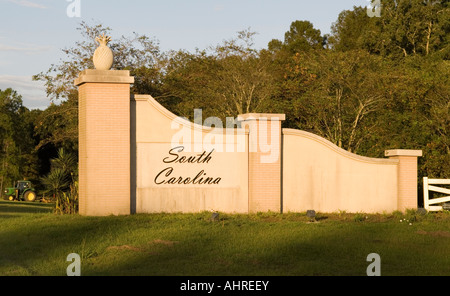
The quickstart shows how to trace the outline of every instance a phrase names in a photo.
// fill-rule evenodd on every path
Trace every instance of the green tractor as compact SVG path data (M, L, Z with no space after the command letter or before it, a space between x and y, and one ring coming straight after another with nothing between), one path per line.
M37 195L35 190L32 186L32 183L29 181L18 181L15 187L13 188L6 188L4 191L5 196L11 201L16 200L20 201L20 200L32 202L36 200Z

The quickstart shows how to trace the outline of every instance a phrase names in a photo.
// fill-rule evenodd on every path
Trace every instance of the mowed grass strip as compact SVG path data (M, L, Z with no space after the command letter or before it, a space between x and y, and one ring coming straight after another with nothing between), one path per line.
M19 275L23 276L46 275L65 276L68 264L66 258L71 252L81 255L81 275L196 276L200 275L223 276L301 276L358 275L365 276L368 265L367 257L371 252L381 255L381 275L450 275L450 216L448 212L421 214L415 212L368 215L361 213L318 213L316 221L312 223L305 213L263 213L244 215L220 213L218 220L212 222L210 212L191 214L139 214L128 216L86 217L75 215L54 215L50 205L1 201L0 206L0 275L12 276Z

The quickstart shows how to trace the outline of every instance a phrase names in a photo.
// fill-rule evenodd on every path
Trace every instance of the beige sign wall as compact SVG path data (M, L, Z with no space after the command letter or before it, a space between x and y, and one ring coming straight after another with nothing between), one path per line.
M303 212L311 209L321 212L389 212L417 207L417 158L423 154L420 150L386 150L385 160L358 156L339 148L330 142L313 134L298 130L280 129L285 114L243 114L236 118L242 126L228 128L221 123L204 119L198 124L192 123L171 113L149 95L136 95L130 99L130 86L134 81L128 71L106 70L84 70L75 82L79 89L79 198L81 215L125 215L134 213L219 211L231 213L247 213L260 211Z
M248 213L248 133L243 129L222 129L214 127L208 128L196 125L171 113L154 100L151 96L143 95L136 95L132 101L132 120L136 126L135 131L135 166L131 169L136 171L135 213L219 211L234 213Z
M316 135L304 131L289 129L283 129L284 140L283 167L283 212L303 212L311 209L321 212L335 212L339 211L356 212L391 212L397 210L397 181L398 160L368 158L353 154Z

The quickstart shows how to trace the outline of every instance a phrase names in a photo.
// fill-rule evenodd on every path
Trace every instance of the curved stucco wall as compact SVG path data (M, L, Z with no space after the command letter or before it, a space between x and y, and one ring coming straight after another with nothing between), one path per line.
M283 129L283 164L282 169L283 175L282 196L283 212L303 212L307 210L313 210L321 212L336 212L340 211L373 213L382 212L388 212L397 210L397 160L369 158L356 155L342 149L330 142L316 135L304 131L289 129Z
M248 133L243 129L220 129L204 127L178 117L159 104L155 99L148 95L136 95L131 102L132 118L132 128L135 132L132 136L132 159L136 161L132 166L135 182L131 187L136 189L132 197L132 204L136 213L218 211L244 213L248 213ZM211 182L204 181L211 177ZM182 150L176 147L184 146ZM196 161L189 162L189 158Z

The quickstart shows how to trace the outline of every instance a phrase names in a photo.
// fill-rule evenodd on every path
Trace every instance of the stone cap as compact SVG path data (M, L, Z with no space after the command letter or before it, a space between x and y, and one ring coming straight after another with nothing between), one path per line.
M415 150L399 149L396 149L392 150L386 150L385 152L385 156L389 157L400 156L404 156L421 157L422 155L422 150Z
M284 121L287 115L283 114L261 113L246 113L248 114L244 114L238 115L237 119L240 121L255 120L275 120Z
M79 73L77 80L76 78L73 85L78 86L84 83L116 83L130 84L134 83L134 77L130 75L130 70L105 70L87 69Z
M131 100L138 101L147 101L153 97L151 95L139 94L132 94L130 97Z

